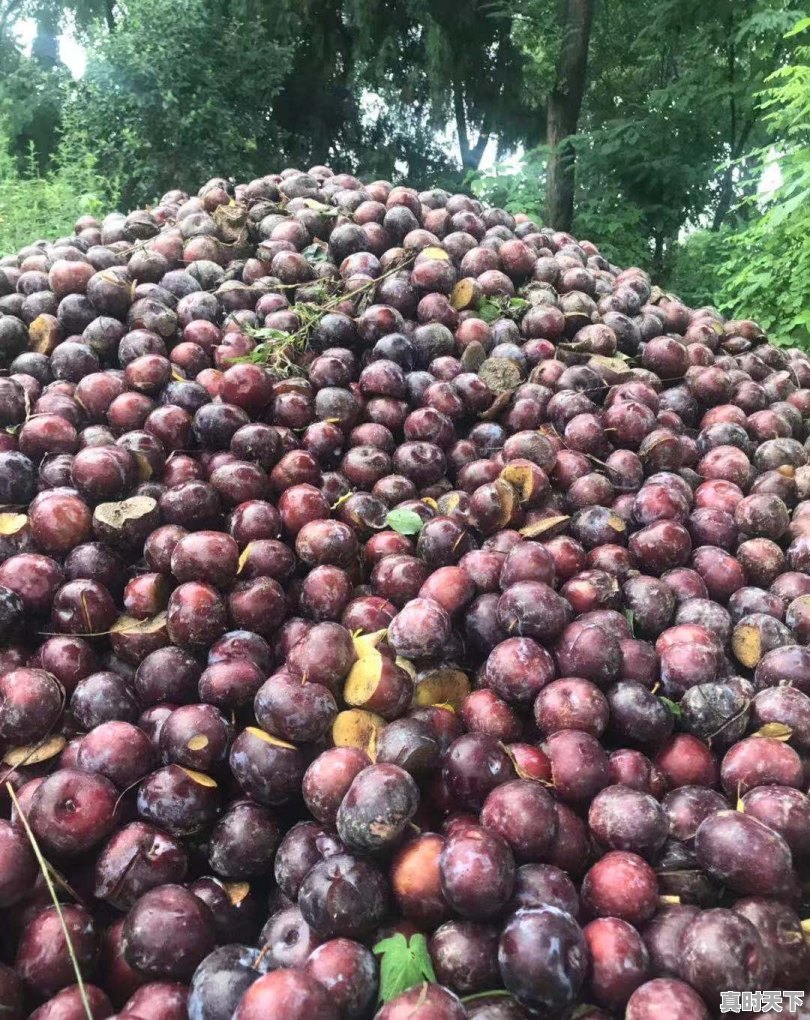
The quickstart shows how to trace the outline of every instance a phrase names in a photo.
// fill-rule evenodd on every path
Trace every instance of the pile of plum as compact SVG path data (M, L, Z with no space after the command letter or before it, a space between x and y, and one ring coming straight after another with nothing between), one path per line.
M411 189L312 167L236 184L213 179L194 197L173 190L152 209L76 221L74 233L0 259L0 1012L4 1020L477 1020L706 1020L719 1014L722 991L810 989L810 953L803 928L810 872L810 358L772 345L753 321L726 321L712 308L689 309L636 268L618 270L593 245L461 195Z

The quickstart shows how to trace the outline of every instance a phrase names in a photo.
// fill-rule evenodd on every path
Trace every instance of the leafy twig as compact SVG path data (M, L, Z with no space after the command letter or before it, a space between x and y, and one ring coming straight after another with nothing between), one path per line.
M497 297L485 297L479 303L477 310L477 316L487 323L491 323L501 318L511 318L518 321L530 305L529 301L520 297L499 296Z
M292 306L291 310L297 315L301 324L298 329L290 333L275 329L246 327L244 331L252 339L261 341L249 355L232 359L232 363L248 362L266 365L279 376L287 376L301 371L295 360L296 355L304 354L314 331L322 317L345 301L371 293L382 280L400 271L416 259L417 251L407 255L384 273L345 294L338 294L321 304L306 302Z
M381 1002L387 1002L422 982L436 982L436 977L428 951L425 936L421 934L414 934L408 942L403 934L398 933L378 943L373 947L373 952L381 957L379 998Z

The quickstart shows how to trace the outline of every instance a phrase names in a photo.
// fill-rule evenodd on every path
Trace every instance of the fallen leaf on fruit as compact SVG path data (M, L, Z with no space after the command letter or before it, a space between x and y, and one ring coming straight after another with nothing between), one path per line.
M422 518L415 511L404 509L393 510L387 515L386 520L387 525L393 530L404 535L414 535L419 533L423 526Z
M190 769L180 766L182 771L197 784L207 788L217 788L217 782L209 776L196 770Z
M569 516L560 515L548 517L530 523L519 529L519 533L527 538L535 538L547 533L561 528L566 522L570 520Z
M775 722L771 722L766 724L754 733L753 736L775 739L784 742L788 741L793 734L792 728L783 723Z
M129 633L148 635L157 633L166 626L167 612L162 612L151 618L142 620L123 614L117 618L110 629L110 634Z
M489 991L478 992L461 998L462 1003L467 1004L478 1000L485 999L505 997L511 997L511 993L504 989L494 989ZM571 1017L572 1020L583 1011L578 1009ZM592 1009L593 1007L588 1006L587 1009Z
M250 891L250 884L245 881L230 883L225 882L221 883L232 905L238 907L245 899Z
M249 558L252 544L250 541L245 547L238 558L237 569L237 575L242 572Z
M414 934L409 942L403 934L398 933L378 943L373 947L373 952L380 957L380 981L379 1000L386 1003L424 981L436 983L436 977L428 951L426 937L421 934Z

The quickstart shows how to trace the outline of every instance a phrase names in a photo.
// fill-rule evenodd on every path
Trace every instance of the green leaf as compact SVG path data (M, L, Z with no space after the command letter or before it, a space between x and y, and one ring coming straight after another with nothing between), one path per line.
M625 609L624 612L625 617L627 620L630 630L634 635L634 612L630 609Z
M807 17L800 20L791 30L786 33L786 38L790 38L799 34L810 28L810 17Z
M381 1002L387 1002L423 981L436 982L436 978L427 948L427 942L423 934L415 934L408 942L403 934L398 934L383 940L373 947L373 952L380 957L380 984L379 997Z
M422 519L415 511L404 509L396 509L389 512L386 519L387 526L397 532L404 535L414 535L419 533L424 525Z
M666 697L660 696L659 700L665 704L674 717L680 717L682 714L681 706Z
M303 249L301 253L308 262L314 265L328 261L328 251L327 247L321 244L313 243Z
M485 322L489 324L502 317L503 312L501 306L495 301L489 298L484 298L479 304L477 311L480 318Z

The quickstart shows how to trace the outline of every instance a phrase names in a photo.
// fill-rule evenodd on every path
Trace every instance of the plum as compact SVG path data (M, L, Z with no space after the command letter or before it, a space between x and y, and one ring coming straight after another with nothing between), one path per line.
M591 961L588 978L589 998L607 1009L616 1010L625 1004L637 987L644 983L650 972L649 956L642 938L632 925L617 918L605 917L595 919L585 926L583 930Z
M703 911L692 920L683 933L681 948L681 977L709 1002L719 1002L721 992L729 989L740 990L752 990L770 987L774 977L774 961L771 951L763 942L754 925L736 911L719 908Z
M736 811L721 811L709 815L700 825L695 835L695 854L699 863L716 879L742 895L783 894L790 893L795 884L790 847L779 834L747 814Z
M594 838L604 847L611 850L625 850L653 859L668 837L668 826L665 811L655 798L647 794L618 784L601 790L592 801L588 813L589 827Z
M554 906L546 905L541 907L518 910L507 922L501 934L498 950L498 963L503 982L508 991L522 1004L532 1011L560 1012L574 1003L584 982L588 966L588 949L584 934L570 914Z
M710 1013L704 1001L688 984L673 978L655 978L638 987L628 1001L625 1014L626 1020L653 1020L665 1016L674 1020L710 1020Z

